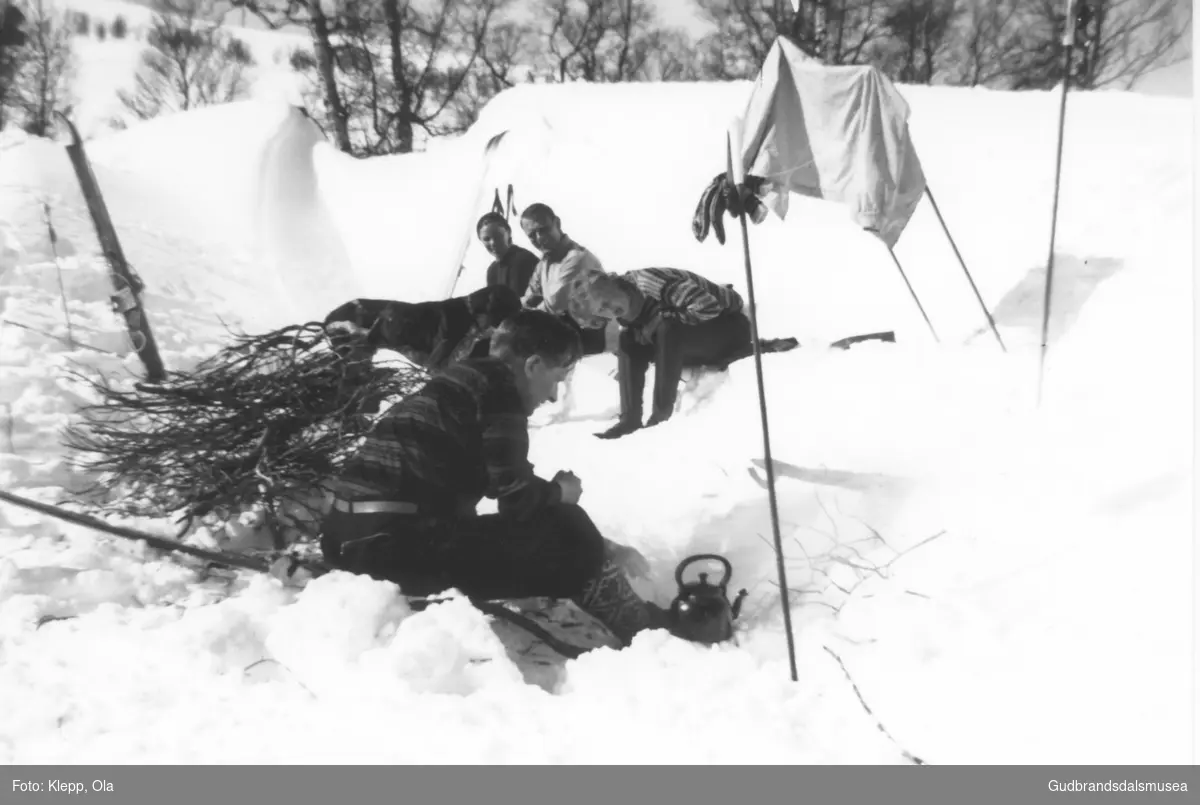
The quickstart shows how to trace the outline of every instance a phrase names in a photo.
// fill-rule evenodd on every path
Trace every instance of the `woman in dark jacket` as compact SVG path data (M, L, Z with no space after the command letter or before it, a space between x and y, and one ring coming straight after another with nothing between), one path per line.
M503 216L494 212L489 212L480 218L477 224L477 234L484 247L495 259L487 269L486 282L487 286L504 285L514 290L519 298L524 296L539 258L531 252L512 243L511 227Z

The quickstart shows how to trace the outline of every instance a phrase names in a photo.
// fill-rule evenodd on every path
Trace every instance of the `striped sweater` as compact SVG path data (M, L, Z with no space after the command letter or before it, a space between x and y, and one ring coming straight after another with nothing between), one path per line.
M700 275L685 270L665 268L645 268L624 273L623 279L635 285L645 297L643 308L633 320L621 324L641 333L647 342L663 318L672 319L688 325L696 325L723 315L742 313L745 307L742 298L731 286L717 284Z
M497 358L466 359L431 379L421 390L392 407L381 417L334 483L334 493L346 500L395 500L412 502L444 515L475 506L483 496L498 500L500 514L523 519L562 499L559 485L536 476L529 460L528 418L511 370Z

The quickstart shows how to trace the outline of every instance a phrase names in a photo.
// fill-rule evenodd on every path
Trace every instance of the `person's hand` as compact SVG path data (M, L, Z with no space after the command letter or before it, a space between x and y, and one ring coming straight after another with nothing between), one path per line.
M609 542L608 547L608 558L617 565L631 578L647 578L650 573L650 564L643 555L633 547Z
M569 471L559 471L552 480L559 485L562 492L562 503L573 504L578 503L582 493L582 486L579 478Z
M297 587L303 587L313 578L313 574L308 569L294 561L291 557L281 556L270 564L267 572L286 586Z

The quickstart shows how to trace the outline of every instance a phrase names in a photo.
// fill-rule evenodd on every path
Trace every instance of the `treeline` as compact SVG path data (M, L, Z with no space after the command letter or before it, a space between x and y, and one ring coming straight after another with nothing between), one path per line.
M342 151L360 156L413 151L429 137L461 131L471 124L488 100L506 88L525 82L703 81L753 78L775 37L786 36L810 55L832 65L873 64L897 82L1021 90L1053 88L1065 76L1063 0L798 0L745 0L692 0L708 31L697 39L662 18L652 0L155 0L134 87L120 97L139 119L245 97L256 62L250 48L220 22L232 14L259 19L267 27L297 34L300 44L275 57L303 76L310 113ZM1078 88L1126 87L1151 70L1190 56L1191 0L1078 0L1072 82ZM57 18L41 0L24 0L30 34L24 47L0 49L0 110L15 97L27 128L39 133L47 119L41 111L59 104L70 69L69 36L90 30L97 37L126 35L126 23L99 28L78 11Z
M664 21L648 0L545 0L519 4L509 0L429 0L421 4L395 0L230 0L272 27L293 26L306 32L312 46L294 54L291 63L311 78L317 100L313 113L341 150L358 155L412 151L419 137L464 130L491 96L521 82L699 81L753 78L775 37L784 36L827 64L873 64L898 82L1018 89L1046 89L1062 81L1063 2L1059 0L800 0L798 12L790 0L694 0L711 30L697 41ZM1086 89L1129 84L1148 71L1189 54L1191 0L1080 0L1079 51L1072 72L1075 85Z

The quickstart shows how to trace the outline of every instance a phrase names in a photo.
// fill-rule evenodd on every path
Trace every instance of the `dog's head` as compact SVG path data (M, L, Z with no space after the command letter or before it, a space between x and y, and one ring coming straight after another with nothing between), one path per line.
M515 291L505 285L490 285L473 292L466 297L468 309L480 328L485 329L495 328L506 319L521 310L521 302Z

